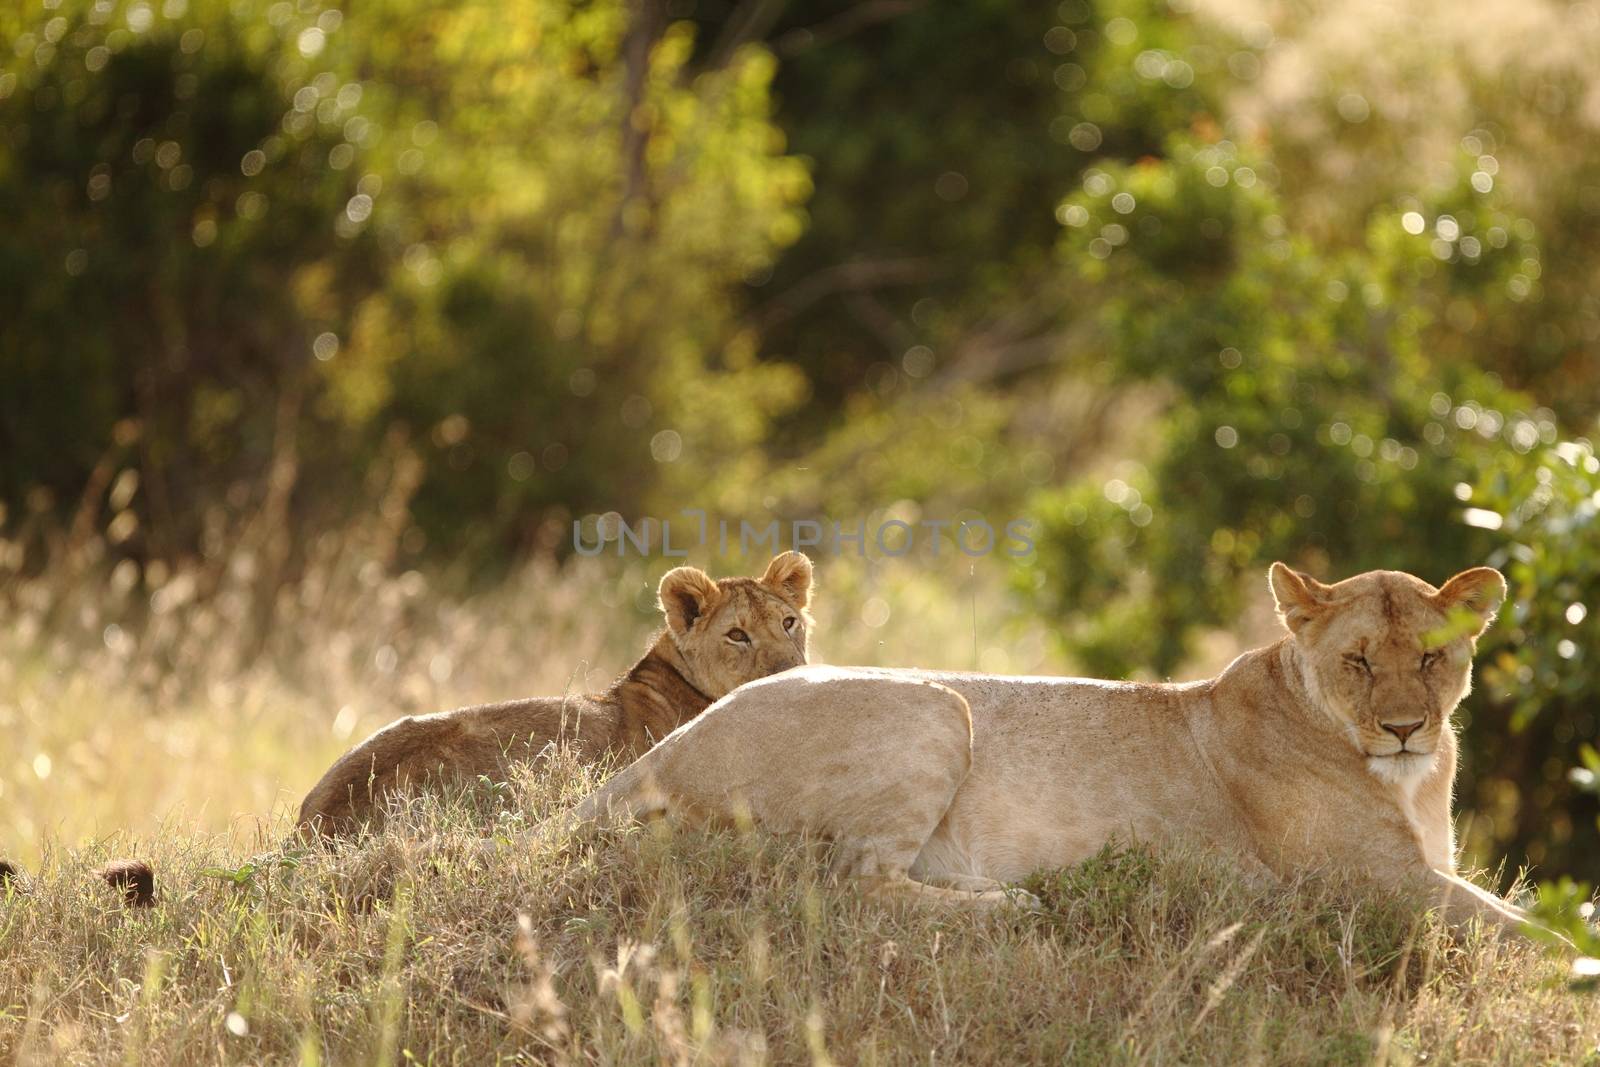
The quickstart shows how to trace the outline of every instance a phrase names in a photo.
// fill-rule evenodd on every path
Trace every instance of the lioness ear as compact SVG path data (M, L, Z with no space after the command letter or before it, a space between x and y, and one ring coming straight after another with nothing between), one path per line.
M1476 567L1463 572L1450 579L1435 596L1435 602L1444 610L1463 608L1473 613L1479 619L1476 628L1468 631L1469 635L1475 637L1482 633L1493 620L1507 593L1507 583L1497 570L1487 567Z
M772 560L762 578L762 583L778 591L802 609L807 605L813 577L813 565L807 556L797 551L787 551L777 556Z
M697 620L712 609L720 593L715 581L698 568L684 566L673 569L663 576L658 589L658 605L662 611L669 627L676 634L682 634L691 628Z
M1297 632L1307 622L1314 618L1326 601L1328 587L1305 573L1293 570L1281 562L1274 562L1269 571L1269 582L1276 604L1279 618L1292 633Z

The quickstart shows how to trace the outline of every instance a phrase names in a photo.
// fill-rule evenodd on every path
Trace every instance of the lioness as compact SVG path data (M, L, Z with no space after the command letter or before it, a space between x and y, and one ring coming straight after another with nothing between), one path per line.
M429 782L506 779L512 763L531 759L559 739L573 746L585 761L611 756L630 761L741 684L807 663L812 564L804 554L788 551L774 558L760 580L739 577L716 580L687 565L668 572L658 586L658 603L667 623L643 657L604 694L526 699L400 719L384 727L335 762L304 799L297 822L302 830L333 837L381 821L385 799L398 791Z
M1418 885L1434 890L1453 924L1475 918L1513 928L1524 918L1518 908L1456 876L1450 805L1457 744L1448 717L1469 688L1473 646L1506 595L1503 577L1489 567L1467 570L1438 589L1408 574L1376 570L1329 586L1275 563L1269 579L1287 635L1273 645L1242 654L1215 679L1180 685L876 669L808 667L745 687L671 735L574 809L534 831L649 816L674 808L710 821L745 817L774 832L808 831L834 839L837 868L885 892L989 904L1009 899L1001 883L1083 860L1113 837L1204 840L1277 877L1321 866L1358 870L1387 886Z

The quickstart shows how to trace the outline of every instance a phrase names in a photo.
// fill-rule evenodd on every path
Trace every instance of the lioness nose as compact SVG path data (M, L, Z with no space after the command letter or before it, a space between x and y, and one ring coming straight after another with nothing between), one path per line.
M1383 728L1398 738L1403 745L1412 733L1423 725L1422 720L1406 723L1383 723Z

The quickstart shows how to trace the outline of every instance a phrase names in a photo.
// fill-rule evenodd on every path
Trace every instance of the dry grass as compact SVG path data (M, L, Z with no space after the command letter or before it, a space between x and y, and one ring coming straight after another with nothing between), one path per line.
M446 854L423 858L402 835L225 879L207 867L232 860L229 843L188 834L146 844L169 887L155 909L121 910L83 873L96 851L56 857L25 896L7 901L0 925L0 1048L21 1063L349 1063L646 1062L699 1063L1581 1063L1600 1043L1600 1020L1587 1002L1551 984L1560 966L1524 946L1471 941L1460 947L1404 900L1372 900L1337 880L1311 879L1287 892L1246 885L1216 856L1126 849L1033 881L1045 910L985 916L931 907L884 908L827 881L824 846L660 827L535 848L487 865L454 859L449 846L481 830L481 804L420 804L391 828L444 835ZM576 767L559 767L529 785L516 808L539 811L564 802L590 783Z
M1122 851L1035 881L1044 912L995 916L871 904L827 880L825 847L734 835L634 831L509 856L492 867L449 859L493 819L513 827L567 803L594 783L583 769L558 763L508 792L413 804L376 843L340 851L249 859L276 847L299 795L350 742L398 713L609 681L650 631L649 591L663 564L531 565L486 595L446 597L418 574L386 577L382 531L323 543L289 582L274 554L240 535L225 555L168 572L106 567L91 541L32 571L0 540L0 810L0 852L36 873L26 891L0 901L0 1063L933 1063L1578 1063L1600 1059L1600 1012L1552 983L1561 966L1522 946L1451 942L1406 901L1373 901L1334 878L1271 891L1244 884L1215 856ZM883 568L830 560L821 567L821 659L1023 671L1056 670L1039 631L1002 631L1003 602L965 562ZM162 884L156 908L126 911L87 872L104 859L133 853L153 862ZM444 858L424 859L407 842L431 835L445 841Z
M288 579L279 541L252 534L248 522L242 532L219 531L215 556L182 567L107 565L102 541L56 547L46 563L30 567L0 526L0 760L0 855L35 867L49 842L75 844L131 832L150 836L160 829L226 832L248 847L260 821L297 803L333 759L373 730L398 716L493 700L605 687L637 658L659 624L654 587L668 563L628 557L529 563L484 593L447 593L448 578L391 572L392 537L380 527L320 539ZM815 658L823 661L1019 671L1060 671L1041 625L1011 623L998 567L969 574L969 561L947 550L941 558L869 566L855 557L820 559ZM760 572L764 559L724 565L719 573Z

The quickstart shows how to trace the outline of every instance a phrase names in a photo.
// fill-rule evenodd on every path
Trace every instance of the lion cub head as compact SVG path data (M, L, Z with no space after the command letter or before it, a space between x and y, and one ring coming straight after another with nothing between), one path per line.
M1439 589L1403 572L1373 571L1328 586L1277 562L1270 570L1270 583L1281 617L1300 653L1311 698L1341 725L1376 775L1401 781L1430 768L1450 714L1469 690L1475 640L1491 622L1507 592L1500 573L1486 566L1462 572Z
M789 551L774 558L760 579L737 577L715 580L694 567L679 567L665 574L658 589L659 604L665 617L668 635L686 663L689 681L714 700L745 683L807 663L808 635L812 621L807 609L812 586L812 563L804 554Z

